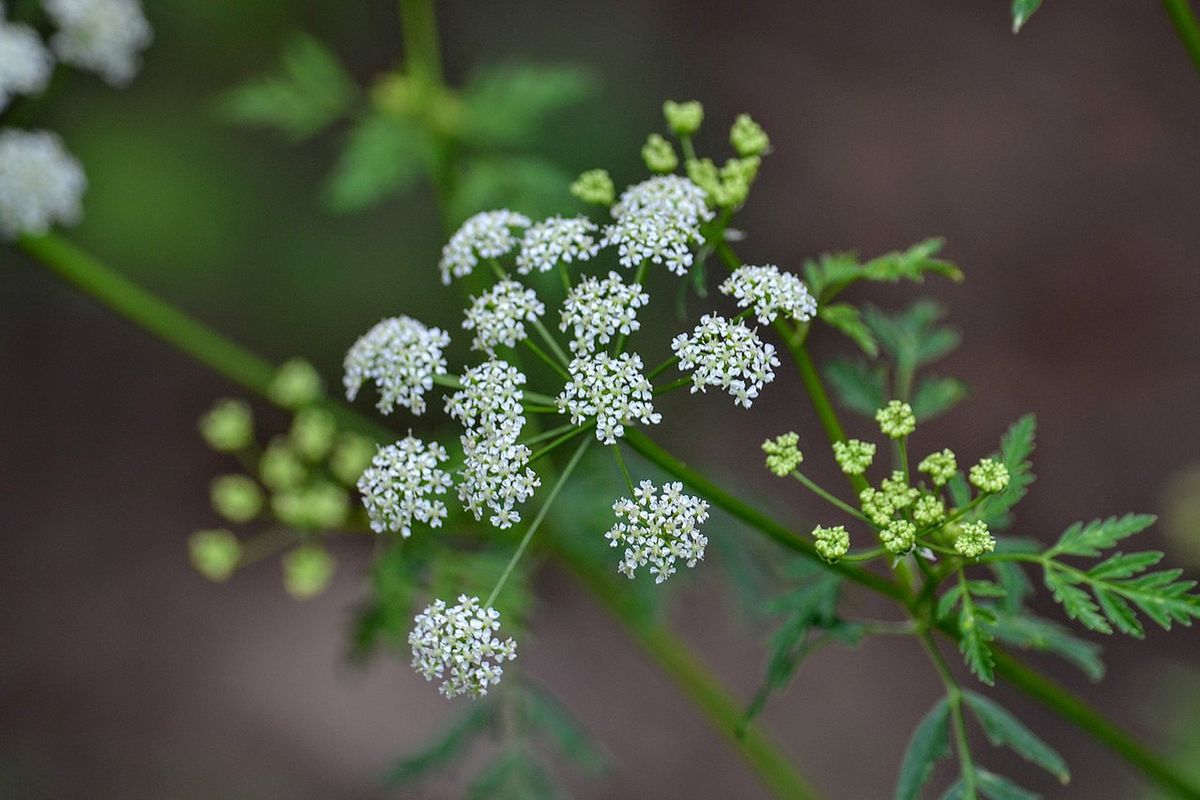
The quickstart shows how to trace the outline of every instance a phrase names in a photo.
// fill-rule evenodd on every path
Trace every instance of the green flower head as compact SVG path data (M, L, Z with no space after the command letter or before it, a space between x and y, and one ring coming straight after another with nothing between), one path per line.
M373 442L363 437L351 434L342 435L330 459L330 469L336 479L347 485L354 485L365 470L369 467L377 449Z
M990 458L984 458L971 468L969 477L972 484L982 492L991 493L997 493L1002 491L1009 485L1010 475L1006 466L1002 463Z
M772 440L763 441L762 448L767 455L766 464L768 469L779 477L785 477L797 468L803 461L803 455L797 446L799 438L798 433L790 432L779 436Z
M301 489L290 489L275 494L271 499L273 513L285 524L294 528L323 530L339 527L344 523L349 513L349 497L342 488L332 483L323 482Z
M214 582L226 581L234 572L241 557L241 550L239 542L233 534L227 530L199 530L189 538L189 555L194 568L205 577Z
M730 131L730 141L734 148L740 156L760 156L768 151L770 144L769 138L760 125L753 120L748 114L741 114L736 119Z
M587 203L605 206L611 206L615 197L615 188L612 180L607 171L602 169L594 169L582 173L570 187L571 194Z
M943 449L942 451L929 455L918 464L918 470L929 475L931 480L936 487L942 487L955 475L958 469L955 454L949 449Z
M307 468L286 439L276 437L267 448L259 461L259 475L264 484L274 490L281 491L293 488L304 482L307 477Z
M855 439L850 439L843 442L834 442L833 447L835 459L844 473L850 475L861 475L869 468L876 453L876 445Z
M697 101L676 102L668 100L663 105L663 115L668 126L677 136L691 136L698 131L703 121L704 113L702 104Z
M910 405L898 400L891 400L887 406L876 411L876 419L883 433L890 438L898 440L912 434L916 428L916 418Z
M223 518L235 523L244 523L256 517L263 507L263 495L256 482L246 475L227 475L214 479L211 488L211 501L214 508Z
M877 526L884 527L890 523L896 511L885 493L873 488L868 487L861 492L859 498L862 511Z
M217 402L212 409L202 416L199 422L200 433L211 448L220 452L236 452L249 446L253 441L253 419L249 406L241 400L224 399Z
M673 172L680 162L670 142L657 133L652 133L648 138L641 151L642 158L648 168L653 172L662 174Z
M284 363L277 371L270 385L268 394L271 400L286 408L295 409L312 403L321 398L323 391L323 382L316 370L309 362L301 358L293 358Z
M829 528L818 526L812 532L815 542L815 549L825 560L831 563L836 562L848 553L850 546L849 536L843 525Z
M970 558L974 558L994 550L996 543L986 523L982 521L964 523L954 543L954 550L961 555Z
M890 478L884 479L881 483L881 490L891 507L896 510L902 510L912 505L919 495L919 491L908 484L902 471L897 470L893 472Z
M915 545L917 531L913 523L902 519L897 519L891 521L879 534L884 547L891 553L895 555L901 555L912 550Z
M282 558L285 590L297 600L309 599L323 592L327 587L335 571L336 563L335 558L319 545L310 544L297 547Z
M292 445L301 456L311 461L318 461L327 455L335 443L337 432L337 422L330 412L319 408L308 408L296 414L290 432L290 440Z
M937 496L926 494L918 498L913 508L912 515L914 522L923 527L927 527L938 524L945 519L945 509L944 502Z

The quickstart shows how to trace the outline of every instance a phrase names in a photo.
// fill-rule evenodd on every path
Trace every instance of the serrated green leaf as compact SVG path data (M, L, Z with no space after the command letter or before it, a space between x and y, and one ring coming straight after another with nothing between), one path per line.
M1054 600L1062 606L1066 614L1092 630L1106 634L1112 633L1112 627L1101 613L1095 602L1086 591L1073 584L1067 576L1053 568L1047 568L1044 572L1044 581Z
M812 293L820 302L835 294L843 287L860 278L863 273L856 254L848 252L821 254L816 261L806 260L803 268L806 281Z
M584 729L567 708L541 688L526 686L524 710L531 727L537 730L553 743L562 754L593 774L603 773L609 767L609 758L599 744Z
M346 113L354 97L356 87L330 50L314 38L304 34L294 34L284 45L282 53L282 69L280 73L257 77L227 91L217 99L216 108L219 115L233 123L276 128L294 139L302 139L319 131Z
M885 372L882 367L869 367L866 363L836 359L827 364L824 375L832 387L840 403L851 410L872 418L876 411L886 403Z
M552 800L560 797L548 772L531 754L522 749L513 747L502 752L480 772L468 787L466 795L469 800Z
M942 275L956 281L962 281L963 275L957 266L950 262L934 258L944 245L944 238L931 238L918 243L907 250L892 252L871 260L863 266L863 275L866 279L874 281L897 282L902 279L918 282L922 282L926 273L930 272Z
M1086 572L1089 578L1095 580L1109 580L1127 578L1139 573L1160 562L1165 554L1159 551L1146 551L1128 554L1118 552Z
M1049 772L1065 785L1070 779L1070 772L1064 759L1052 748L1003 707L988 698L969 690L964 690L965 703L972 711L980 723L989 741L995 746L1005 746L1025 759Z
M1004 587L1005 593L999 606L1008 612L1017 613L1023 606L1026 598L1030 596L1034 590L1033 583L1019 563L1011 561L996 561L989 565L999 584ZM1005 540L997 541L998 551Z
M380 114L373 114L360 121L353 129L328 181L325 192L325 200L330 209L337 212L355 212L373 206L390 195L411 187L423 173L427 156L427 143L424 132L411 120Z
M819 318L854 341L864 353L873 358L878 355L878 346L871 331L862 320L861 314L858 308L846 303L835 303L822 306L818 312Z
M988 630L992 616L986 608L976 605L971 601L969 593L964 593L958 620L958 626L960 634L959 649L969 670L983 682L989 685L994 684L994 657L988 644L992 638Z
M948 618L951 612L957 605L961 599L965 587L961 584L956 583L949 589L945 592L939 600L936 610L936 616L939 620Z
M408 786L446 767L465 752L468 746L478 737L489 730L495 722L495 710L492 702L480 701L470 705L465 713L451 727L424 749L411 756L400 759L387 769L382 777L382 783L392 787Z
M1100 586L1093 586L1093 592L1103 613L1110 621L1116 629L1135 638L1144 638L1145 634L1144 629L1137 617L1136 613L1121 596Z
M1074 636L1066 629L1054 622L1026 614L1012 613L1000 613L989 628L996 639L1023 649L1034 649L1053 653L1075 665L1093 682L1100 681L1104 675L1105 667L1100 658L1101 647L1097 644Z
M473 144L485 147L527 145L554 112L590 98L600 85L596 73L587 67L576 65L509 64L487 68L474 76L463 91L462 98L465 115L463 137Z
M920 721L911 738L903 759L894 796L895 800L916 800L920 795L921 790L931 776L936 761L949 755L949 701L943 697Z
M1151 526L1156 519L1153 515L1139 514L1128 514L1121 517L1110 517L1104 520L1094 520L1087 523L1077 522L1064 531L1058 542L1047 552L1047 557L1066 555L1089 557L1099 556L1102 550L1112 547L1119 541L1142 531Z
M966 384L962 381L954 378L928 377L919 381L911 401L911 406L918 422L924 422L935 418L949 411L968 395Z
M1029 19L1038 9L1042 5L1042 0L1013 0L1011 8L1012 24L1012 30L1014 34L1017 34Z
M979 791L987 800L1041 800L1041 795L1022 788L1010 780L979 767L976 771L976 778Z
M1030 460L1035 446L1036 428L1036 416L1029 414L1017 420L1001 438L999 458L1009 471L1010 481L1004 491L988 497L974 516L987 522L991 528L1002 529L1010 524L1008 512L1023 498L1035 478Z

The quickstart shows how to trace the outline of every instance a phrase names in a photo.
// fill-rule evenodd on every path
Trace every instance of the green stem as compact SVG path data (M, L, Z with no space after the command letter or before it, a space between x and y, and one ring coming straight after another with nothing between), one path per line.
M538 511L534 519L505 568L484 604L485 608L491 607L539 528L565 483L580 461L590 443L590 439L585 439L579 446L562 472Z
M821 487L798 470L794 470L790 475L811 491L835 507L875 528L876 527L867 516L830 493Z
M586 431L590 431L592 426L579 426L562 435L530 456L529 463L531 464L538 461L555 450L563 444L571 440Z
M1162 0L1164 8L1195 68L1200 72L1200 25L1190 7L1189 0Z
M522 444L529 446L557 437L565 433L572 431L578 427L572 423L567 423L558 427L540 432L520 442Z
M930 659L945 688L950 707L955 740L960 762L964 793L964 797L973 799L977 796L975 784L976 776L973 762L970 751L962 705L962 690L950 669L948 664L928 631L921 631L918 638Z
M565 380L570 380L569 373L556 361L547 354L530 339L527 338L522 341L531 351L561 377Z
M550 349L553 354L559 359L564 367L569 367L571 360L541 321L539 318L532 321L532 325Z
M654 388L653 393L656 396L674 391L675 390L694 383L692 376L683 376L667 384Z
M621 452L619 443L614 443L611 447L613 454L626 483L630 493L629 498L634 499L636 495L634 483L632 477Z
M429 86L441 86L443 81L439 41L434 4L431 0L399 0L399 7L402 24L402 34L405 53L405 64L410 77Z

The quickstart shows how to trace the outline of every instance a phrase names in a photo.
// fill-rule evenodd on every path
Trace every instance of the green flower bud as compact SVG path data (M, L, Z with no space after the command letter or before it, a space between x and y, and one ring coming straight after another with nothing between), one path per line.
M844 473L850 475L862 475L870 466L876 453L876 445L855 439L851 439L843 442L834 442L833 447L835 459Z
M342 436L330 459L330 468L333 474L338 480L347 485L355 485L362 474L370 465L377 449L375 444L366 438L356 435L348 434Z
M1009 485L1010 475L1006 465L991 458L984 458L971 468L969 478L971 483L982 492L991 493L997 493L1002 491Z
M748 114L742 114L737 117L730 133L730 141L734 148L740 156L757 156L766 153L770 145L768 136L758 124Z
M671 144L659 134L650 134L641 151L642 157L648 169L656 173L671 173L677 168L679 161Z
M888 502L894 510L902 510L912 505L919 495L919 490L909 486L902 471L894 471L890 478L884 479L881 483L881 489Z
M211 502L217 513L233 523L244 523L256 517L262 509L263 494L253 479L244 475L227 475L214 479L211 488Z
M668 126L677 136L692 136L699 130L703 120L704 114L702 103L696 101L676 102L668 100L663 105L663 115Z
M609 206L613 203L615 196L615 190L613 182L607 171L600 169L595 169L583 172L570 187L571 193L578 198L586 203Z
M322 593L328 586L336 568L336 559L326 550L317 544L308 544L296 548L284 556L282 560L285 587L288 593L298 600L309 599Z
M190 559L195 569L202 575L212 581L219 582L227 580L235 570L241 557L241 550L239 542L233 534L227 530L216 529L198 531L190 536L188 546Z
M335 484L323 482L301 489L290 489L276 493L271 500L272 510L278 519L286 525L296 528L325 530L340 527L345 521L349 512L349 498L345 491Z
M918 470L929 475L934 485L939 488L945 485L958 471L955 453L948 448L929 455L918 464Z
M994 550L996 543L985 522L978 521L963 524L954 543L954 548L957 553L969 558L974 558Z
M710 159L703 159L689 159L686 164L686 169L689 179L712 197L720 192L723 187L718 169Z
M812 534L815 540L815 550L827 561L832 563L837 561L848 553L850 546L849 536L843 525L829 528L818 526L813 530Z
M307 469L285 438L275 438L263 454L259 464L260 477L265 485L277 491L287 490L295 487L304 482L307 477Z
M780 478L788 475L802 463L804 457L797 447L799 436L794 431L779 436L772 440L763 441L762 449L767 455L766 464L768 469Z
M916 427L916 421L915 416L910 405L898 400L891 400L887 406L877 411L876 418L884 434L893 439L899 440L913 433Z
M328 454L335 442L337 433L337 422L330 412L317 408L309 408L296 413L290 432L290 442L299 454L310 461L318 461Z
M862 511L876 526L883 527L890 523L896 511L885 494L873 488L868 487L861 492L859 496Z
M880 533L880 538L885 548L892 554L901 555L912 550L915 545L917 529L912 523L901 518L890 522Z
M278 404L286 408L295 409L312 403L321 398L323 391L323 381L313 366L306 360L299 358L293 358L284 363L276 372L269 389L269 397Z
M917 499L912 512L912 518L919 526L926 527L938 524L945 519L945 506L941 499L933 495L925 494Z
M212 409L202 416L199 422L199 429L206 442L215 450L221 452L235 452L250 446L253 441L253 420L250 408L245 402L238 400L224 399L217 402Z

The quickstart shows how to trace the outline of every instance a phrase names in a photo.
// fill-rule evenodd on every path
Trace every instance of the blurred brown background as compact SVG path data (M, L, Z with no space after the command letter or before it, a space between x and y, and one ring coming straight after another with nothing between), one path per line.
M969 403L923 433L973 455L988 452L1005 426L1026 410L1039 414L1038 482L1022 507L1020 533L1050 539L1072 520L1134 510L1162 512L1164 486L1200 457L1200 84L1156 2L1049 0L1019 37L1010 33L1006 0L846 2L443 3L443 43L451 81L494 59L568 60L596 65L605 81L600 103L562 115L551 148L572 171L606 164L620 181L639 175L637 152L665 97L703 99L713 145L737 111L751 111L776 146L741 222L747 259L793 266L822 250L852 248L871 256L937 234L969 275L965 284L925 287L949 306L965 344L943 369L972 385ZM443 724L452 708L399 661L380 661L364 672L344 665L345 631L367 553L344 550L333 590L301 605L282 592L276 563L265 563L221 587L206 583L187 566L186 535L212 522L206 484L228 465L208 452L195 433L195 418L230 386L69 289L8 249L0 253L0 413L6 432L0 450L0 796L118 798L378 798L380 768ZM425 194L406 195L365 216L331 217L312 198L332 154L329 140L292 148L269 136L222 127L207 99L248 74L273 66L284 35L299 27L328 42L364 82L398 58L399 32L392 2L243 2L228 4L157 0L146 9L158 35L141 79L124 93L78 77L42 123L61 132L89 169L88 221L71 235L135 278L273 359L308 353L334 383L343 348L379 316L452 300L436 289L437 220ZM602 782L573 781L578 797L726 798L764 796L760 786L699 715L567 577L548 573L533 636L522 644L522 663L561 697L617 757L618 773ZM764 718L804 771L832 798L889 797L904 743L939 689L920 652L907 641L878 641L856 652L821 652ZM1098 687L1053 664L1050 669L1155 746L1169 750L1176 719L1196 706L1197 633L1151 631L1147 642L1105 641L1111 675ZM667 426L678 450L746 483L760 479L758 440L788 427L819 437L795 384L782 381L732 430L710 425L730 412L713 397ZM716 592L711 564L673 614L679 628L744 698L762 672L762 630L749 631ZM999 694L1067 755L1077 779L1061 789L998 753L983 756L1055 798L1148 797L1127 768L1071 728L1003 689ZM1148 534L1177 561L1200 569L1200 529ZM428 321L457 326L449 304L420 312ZM431 783L422 797L455 797L457 783ZM906 288L871 295L889 307L916 293ZM797 519L818 510L797 501Z

